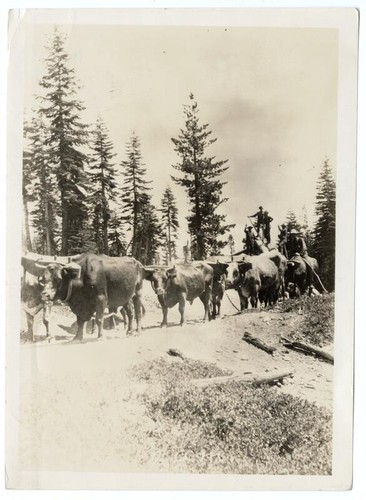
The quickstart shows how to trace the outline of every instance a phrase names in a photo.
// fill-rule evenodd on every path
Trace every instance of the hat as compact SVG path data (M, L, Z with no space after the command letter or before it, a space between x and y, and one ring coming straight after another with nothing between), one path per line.
M296 234L296 235L300 233L295 229L292 229L290 232L290 234Z
M253 229L253 226L249 225L251 226L248 226L248 229Z
M286 224L281 224L282 229L283 228L286 228Z
M264 211L264 214L268 214L268 211Z
M263 209L263 207L261 206L259 206L259 209Z

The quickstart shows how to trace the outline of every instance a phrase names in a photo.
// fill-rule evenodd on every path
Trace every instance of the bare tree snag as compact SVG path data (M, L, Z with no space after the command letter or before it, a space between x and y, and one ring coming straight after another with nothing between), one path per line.
M307 354L311 354L324 360L334 365L334 357L330 354L315 347L298 341L292 341L282 337L283 345L288 348Z
M285 373L268 376L250 378L240 375L235 375L218 377L199 379L195 379L191 380L192 384L198 387L204 387L219 384L224 384L228 382L239 382L244 385L253 386L257 387L263 385L273 385L282 384L284 378L290 377L292 378L295 372L285 372Z
M249 332L245 332L243 338L245 341L266 352L270 354L272 354L276 351L276 347L269 346L267 345L257 338L252 336Z

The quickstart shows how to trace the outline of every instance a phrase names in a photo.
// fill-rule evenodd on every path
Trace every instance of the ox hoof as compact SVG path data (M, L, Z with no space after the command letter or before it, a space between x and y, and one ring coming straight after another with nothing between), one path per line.
M127 336L132 336L133 334L133 330L127 330L126 335Z
M48 336L50 337L46 337L46 340L49 342L47 343L51 343L55 342L55 337L53 336Z
M160 328L167 328L167 324L166 323L162 323L160 326Z
M77 336L76 336L70 341L73 343L83 343L84 339L83 341L83 337Z

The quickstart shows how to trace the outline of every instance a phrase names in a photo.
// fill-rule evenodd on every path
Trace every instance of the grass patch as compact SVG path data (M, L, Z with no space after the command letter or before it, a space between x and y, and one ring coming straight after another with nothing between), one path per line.
M144 394L148 416L156 423L154 429L150 430L146 444L156 460L172 471L199 473L268 474L331 474L331 414L325 410L296 397L278 392L275 388L254 388L246 387L237 382L230 382L223 385L199 389L190 387L187 383L179 386L170 384L159 394Z
M297 337L301 337L303 340L315 345L325 345L333 342L334 338L334 293L309 297L305 295L298 299L292 299L285 301L282 305L283 312L294 312L303 311L303 320L300 324Z
M168 360L163 357L160 357L156 359L133 367L130 373L132 377L140 381L165 382L168 380L175 381L181 381L199 378L209 378L228 375L232 375L231 371L221 369L216 364L207 362L199 361L187 358L183 360Z

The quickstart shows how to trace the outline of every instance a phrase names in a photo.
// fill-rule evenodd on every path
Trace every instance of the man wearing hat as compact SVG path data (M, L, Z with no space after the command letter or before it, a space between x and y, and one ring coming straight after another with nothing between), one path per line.
M267 245L269 244L271 240L270 231L271 227L271 223L273 220L274 219L270 216L269 215L268 211L264 211L263 218L264 238L266 239L266 243Z
M249 255L254 255L255 253L255 235L253 230L253 226L248 226L246 225L244 230L245 234L245 239L243 239L243 243L245 240L246 248L246 253Z
M258 212L254 214L249 216L250 217L256 217L256 228L258 235L261 235L261 228L263 227L264 217L263 207L261 206L259 206L259 210Z
M300 232L295 229L290 230L289 248L289 254L290 258L296 253L298 253L303 257L307 255L307 249L306 244L303 238L302 237Z
M278 226L279 231L278 240L279 238L278 245L278 249L282 255L283 254L287 259L288 257L287 247L288 239L288 235L287 228L285 224L280 225L282 226Z

